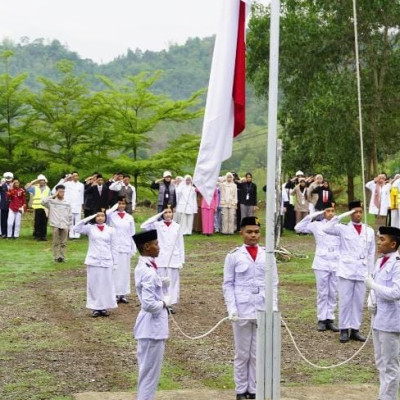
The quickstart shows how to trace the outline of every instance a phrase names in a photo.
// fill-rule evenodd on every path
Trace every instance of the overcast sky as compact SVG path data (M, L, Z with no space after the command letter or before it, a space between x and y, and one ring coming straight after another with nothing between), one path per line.
M107 62L119 55L126 53L127 48L147 50L162 50L172 43L182 44L190 37L203 37L215 34L219 16L220 0L0 0L0 40L8 38L18 42L21 37L27 36L32 40L38 38L57 39L84 58L90 58L97 62ZM262 4L269 0L261 0Z

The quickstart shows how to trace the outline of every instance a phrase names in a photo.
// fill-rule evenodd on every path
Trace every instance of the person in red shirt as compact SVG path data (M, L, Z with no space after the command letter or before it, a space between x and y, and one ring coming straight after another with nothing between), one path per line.
M23 213L26 211L26 193L24 189L20 187L20 183L19 179L15 177L13 180L10 188L6 195L9 201L9 210L7 224L7 237L10 238L15 239L19 237L21 222Z

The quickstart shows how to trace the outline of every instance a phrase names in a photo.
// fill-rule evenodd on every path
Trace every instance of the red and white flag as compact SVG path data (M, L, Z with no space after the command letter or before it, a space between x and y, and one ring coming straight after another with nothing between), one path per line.
M232 156L232 150L233 138L241 133L245 126L245 40L246 20L249 13L251 0L221 0L223 4L219 27L216 38L211 69L200 148L193 179L194 183L209 205L215 190L222 162Z

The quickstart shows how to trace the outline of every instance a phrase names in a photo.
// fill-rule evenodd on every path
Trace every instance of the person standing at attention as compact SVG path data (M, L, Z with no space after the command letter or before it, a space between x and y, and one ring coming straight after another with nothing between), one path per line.
M55 188L56 192L55 194L42 200L42 204L49 209L49 221L50 225L53 229L53 250L54 260L58 262L65 262L67 242L68 235L68 231L72 223L72 213L70 204L64 199L65 191L65 185L57 185Z

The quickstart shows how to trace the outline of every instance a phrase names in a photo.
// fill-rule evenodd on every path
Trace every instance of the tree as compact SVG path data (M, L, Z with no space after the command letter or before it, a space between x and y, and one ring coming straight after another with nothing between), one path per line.
M118 85L102 75L98 78L107 86L107 90L98 94L96 98L103 108L103 113L113 136L118 138L119 145L126 155L125 162L130 158L130 163L125 164L133 173L135 186L137 187L139 174L143 173L143 168L137 169L139 159L147 158L146 151L149 147L150 143L149 133L162 123L168 121L181 122L197 118L202 114L202 110L198 107L201 91L196 92L186 100L171 100L168 96L155 94L150 90L160 76L160 71L151 75L143 72L135 76L128 76L126 84Z
M354 39L351 2L317 2L310 0L283 0L281 24L280 86L282 93L280 108L280 121L283 127L285 158L284 168L292 172L299 167L310 170L324 170L333 175L348 175L349 198L353 193L352 180L360 171L358 135L358 117L355 72ZM394 152L393 140L399 140L399 97L400 83L397 72L400 67L399 38L400 2L373 2L361 0L359 4L359 24L363 103L364 143L366 150L367 176L377 174L378 162ZM269 21L269 9L258 5L254 9L248 37L249 60L248 65L250 79L259 96L266 96L268 87Z
M44 77L38 78L43 87L39 94L30 96L29 101L35 112L31 133L31 144L33 148L41 152L43 157L49 161L52 169L57 170L61 173L72 169L90 166L92 157L96 154L100 142L98 132L103 133L101 110L95 103L83 78L73 75L74 62L63 60L56 65L61 77L59 81L50 80Z
M13 77L9 74L9 59L15 54L11 51L3 51L0 56L5 65L5 73L0 76L0 161L4 169L8 169L15 168L16 162L16 153L23 143L28 122L28 118L30 111L29 107L25 103L27 94L27 90L23 89L22 85L28 74L23 74Z

